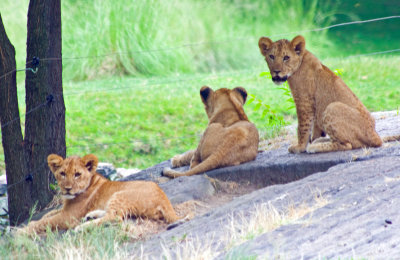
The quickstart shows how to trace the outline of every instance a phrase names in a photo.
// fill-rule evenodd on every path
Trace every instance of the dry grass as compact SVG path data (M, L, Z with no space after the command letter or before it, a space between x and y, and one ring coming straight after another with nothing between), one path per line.
M168 247L162 244L163 254L166 259L212 259L218 256L222 252L215 249L221 247L227 250L248 240L252 240L257 236L271 231L281 226L297 223L302 223L307 224L311 219L311 213L317 209L326 205L328 202L319 192L314 194L314 203L310 205L303 203L297 206L291 204L283 210L279 210L270 202L254 205L254 209L249 212L242 212L234 216L232 215L229 222L225 227L225 237L214 237L212 233L205 238L200 239L196 237L188 235L184 235L176 241L173 247ZM300 220L309 213L309 218Z
M305 203L296 206L293 204L289 205L285 210L279 210L273 206L271 202L255 205L253 211L249 213L245 211L237 216L232 216L229 224L226 232L230 234L228 241L228 248L235 246L244 242L245 241L250 240L261 234L271 231L281 226L297 223L306 223L304 219L298 222L301 218L317 209L326 205L328 201L319 195L315 197L315 202L312 206Z
M265 151L279 149L283 145L289 143L294 145L297 141L296 127L295 124L293 124L286 127L279 132L278 136L274 137L275 138L266 139L260 138L259 149L260 150Z

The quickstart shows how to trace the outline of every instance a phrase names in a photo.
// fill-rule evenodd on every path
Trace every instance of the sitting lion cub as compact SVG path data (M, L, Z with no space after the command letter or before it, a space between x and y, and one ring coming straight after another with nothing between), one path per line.
M31 221L21 232L31 233L35 232L40 233L46 231L46 227L61 230L73 228L79 225L82 217L93 218L101 217L91 222L94 224L99 224L110 221L120 221L127 216L142 217L156 220L163 219L169 223L175 222L179 219L166 195L159 187L156 183L143 181L132 181L126 182L110 181L98 173L96 171L98 160L96 156L91 154L87 155L82 158L75 156L64 159L58 155L52 154L48 156L48 164L56 179L59 186L63 199L63 208L59 210L54 210L48 213L38 221Z
M298 144L289 147L289 152L294 153L308 152L313 153L355 149L365 147L378 147L382 145L382 140L375 130L375 121L366 108L345 83L305 48L305 39L301 36L297 36L291 41L284 39L274 42L266 37L260 37L259 42L259 48L269 67L273 82L279 85L287 80L289 84L296 106L298 121ZM382 139L386 141L392 141L400 138L400 136L393 136ZM330 139L324 138L325 134L329 135Z
M245 89L241 87L237 87L232 90L224 88L214 91L207 86L203 86L200 91L202 102L204 103L209 122L208 126L204 133L196 150L192 150L180 155L173 157L171 161L173 167L178 167L190 164L190 169L185 172L180 172L165 168L163 174L169 177L189 176L220 167L238 165L255 159L257 155L259 138L258 132L254 124L249 121L244 111L243 106L246 101L247 93Z

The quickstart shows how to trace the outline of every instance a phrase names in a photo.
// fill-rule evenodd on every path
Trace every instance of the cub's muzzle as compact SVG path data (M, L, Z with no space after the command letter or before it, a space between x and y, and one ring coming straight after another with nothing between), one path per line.
M272 76L272 81L277 84L280 84L287 81L288 77L286 76L282 77L278 76L274 76L273 78Z

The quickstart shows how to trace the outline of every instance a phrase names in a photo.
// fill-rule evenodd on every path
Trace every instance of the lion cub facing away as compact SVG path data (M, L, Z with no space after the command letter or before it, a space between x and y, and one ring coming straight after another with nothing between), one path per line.
M269 67L273 82L279 85L287 80L289 84L296 106L298 121L298 144L289 147L289 152L294 153L308 152L312 153L355 149L365 147L378 147L382 145L382 140L375 130L375 121L366 108L345 83L305 48L305 39L301 36L297 36L291 41L284 39L274 42L266 37L260 37L259 42L259 48ZM397 136L384 138L384 141L390 141L400 138ZM324 138L325 134L329 135L330 139Z
M165 168L162 173L166 176L171 177L188 176L198 174L213 169L221 167L238 165L255 159L258 151L259 134L254 124L249 121L244 111L243 106L246 102L247 94L246 90L241 87L234 88L233 90L222 88L215 91L204 85L200 91L200 95L210 122L204 133L196 150L191 150L181 155L177 155L172 158L171 163L173 167L178 167L190 164L190 169L185 172L180 172Z
M144 181L132 181L126 182L110 181L98 173L96 171L98 160L96 156L91 154L87 155L82 158L75 156L64 159L60 156L52 154L48 156L48 164L58 183L63 199L63 205L62 209L49 212L38 221L31 221L28 226L23 229L26 233L41 233L46 231L46 227L50 227L52 231L56 229L61 230L77 227L81 222L80 221L83 217L90 218L100 218L81 225L90 224L99 224L110 221L122 221L122 219L129 216L140 217L157 220L162 219L169 223L175 222L179 219L166 195L159 187L156 183Z

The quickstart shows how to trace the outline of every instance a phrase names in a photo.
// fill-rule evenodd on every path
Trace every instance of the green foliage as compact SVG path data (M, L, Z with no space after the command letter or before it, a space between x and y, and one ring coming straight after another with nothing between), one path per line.
M291 109L295 108L295 104L292 96L290 90L289 86L287 82L287 81L277 87L277 88L282 91L284 96L286 97L286 101L290 104L287 110L291 110ZM261 72L260 75L260 77L264 77L268 79L272 79L270 72Z
M254 104L253 111L257 111L261 110L261 119L265 119L267 125L272 127L276 126L280 126L287 125L282 115L280 115L267 104L266 104L261 100L257 98L253 94L249 94L248 103L249 104L253 103Z
M63 80L81 80L113 75L170 75L186 73L218 71L248 68L263 62L260 58L257 42L260 36L285 37L295 37L294 33L282 36L273 36L327 25L331 22L334 5L328 1L308 0L304 1L292 0L284 1L276 0L260 1L246 0L242 1L218 0L197 1L193 0L165 0L133 1L93 0L83 1L67 0L62 2ZM26 24L26 16L28 0L5 0L1 9L6 28L12 43L16 46L18 67L22 67L25 62ZM312 33L307 42L307 46L327 55L329 43L326 39L327 31ZM290 14L290 23L285 22ZM303 33L306 38L311 33Z

